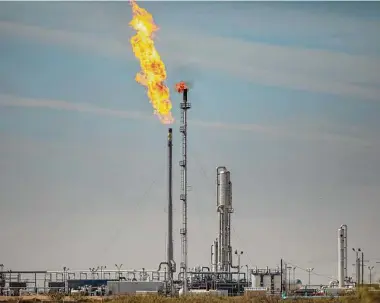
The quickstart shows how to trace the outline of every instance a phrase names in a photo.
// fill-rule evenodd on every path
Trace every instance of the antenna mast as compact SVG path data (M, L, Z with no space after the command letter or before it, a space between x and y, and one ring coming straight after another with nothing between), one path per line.
M187 227L187 192L188 188L187 181L187 110L191 109L191 104L187 102L187 98L188 88L184 81L176 84L177 93L178 92L183 94L183 100L180 105L181 109L181 121L180 132L182 135L182 159L179 164L181 168L181 190L180 199L183 203L182 218L182 227L180 231L181 237L181 267L183 271L183 294L187 294L188 289L187 280L188 258L188 250Z

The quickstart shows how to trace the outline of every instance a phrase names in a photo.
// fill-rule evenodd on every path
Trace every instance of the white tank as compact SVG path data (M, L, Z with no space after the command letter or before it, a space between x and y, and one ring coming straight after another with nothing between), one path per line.
M263 287L270 289L271 289L271 276L266 274L266 275L263 276Z
M253 275L252 273L251 278L251 287L255 288L260 287L260 275Z
M230 172L223 168L224 169L220 169L218 177L218 206L220 206L229 205L230 195Z

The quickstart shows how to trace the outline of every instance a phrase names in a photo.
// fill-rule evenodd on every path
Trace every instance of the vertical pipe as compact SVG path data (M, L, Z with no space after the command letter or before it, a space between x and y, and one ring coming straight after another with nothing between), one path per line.
M227 231L228 225L228 211L226 207L222 210L224 211L223 214L223 271L227 272L228 270L228 266L229 262L228 257L228 229Z
M168 229L167 234L168 232L167 249L167 259L169 279L170 284L172 289L173 285L173 247L173 215L172 192L172 180L173 182L172 173L172 128L169 128L168 133L168 137L167 141L168 147Z
M212 244L211 247L211 256L210 260L211 262L210 261L211 266L211 270L214 271L214 244Z
M361 272L360 262L360 258L357 251L356 256L356 280L357 286L360 286L361 278L360 280Z
M344 262L344 277L346 281L348 278L348 240L348 229L347 225L343 225L344 227Z
M222 237L223 231L222 233L223 227L223 219L222 217L223 215L220 211L219 214L219 223L218 240L218 269L219 271L223 271L222 264L223 258L222 253L223 255L223 244Z
M212 255L211 259L212 265L212 271L214 272L218 271L218 239L214 240L212 247Z
M362 266L361 271L362 269L361 274L361 283L363 287L364 285L364 253L362 250L361 258L362 256L361 263Z
M227 227L228 233L227 232L228 239L228 243L227 241L228 248L228 252L229 256L228 257L231 261L228 266L230 272L230 270L232 266L232 254L231 235L231 222L232 202L232 183L230 180L230 173L228 173L229 186L228 191L228 206L227 210L228 214L227 213L228 219L227 217L228 223Z
M280 278L281 286L280 291L281 289L281 295L283 291L283 260L281 257L280 266Z

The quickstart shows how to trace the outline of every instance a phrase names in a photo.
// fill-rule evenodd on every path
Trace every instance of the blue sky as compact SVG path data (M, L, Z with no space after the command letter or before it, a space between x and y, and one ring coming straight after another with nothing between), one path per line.
M230 168L234 185L233 246L245 251L241 261L253 266L277 266L281 257L303 267L313 267L324 276L314 276L315 282L326 282L326 276L336 276L337 259L336 230L343 222L349 225L349 246L362 247L369 259L380 259L380 245L372 239L380 228L379 218L380 88L380 7L379 3L339 2L141 2L142 6L151 12L160 28L156 38L157 48L167 67L169 88L182 79L193 84L189 96L192 106L189 116L189 181L192 187L189 199L189 261L192 266L209 263L209 248L217 232L217 217L215 211L215 167L222 164ZM3 250L2 263L11 268L86 268L99 265L122 263L131 268L155 268L165 255L166 151L166 127L154 116L144 90L133 78L140 69L129 44L131 11L127 2L0 2L0 219L7 228L0 229L0 242L11 241ZM179 231L181 205L179 199L179 168L175 165L175 254L179 263ZM173 125L175 164L180 158L180 139L177 122ZM178 121L180 96L172 90L173 114ZM42 240L50 246L49 251L35 244ZM105 239L101 248L95 243L98 236ZM307 275L300 271L298 276L305 280ZM75 251L64 244L69 242L75 247ZM151 255L154 246L159 253Z

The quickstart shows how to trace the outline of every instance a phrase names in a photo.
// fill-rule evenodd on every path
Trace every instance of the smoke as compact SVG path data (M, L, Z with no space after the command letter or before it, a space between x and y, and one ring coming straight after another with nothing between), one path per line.
M184 81L187 85L190 90L195 88L196 86L196 82L200 81L201 79L201 69L197 66L194 64L190 62L186 63L182 62L180 63L174 63L174 65L169 65L168 68L169 73L168 73L171 80L176 82L180 81Z

